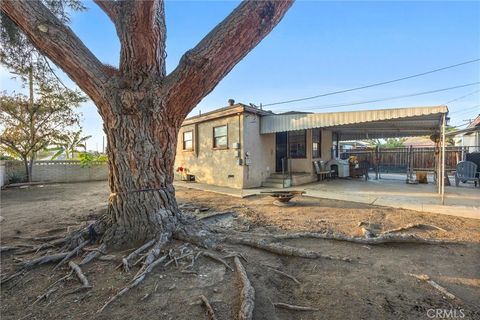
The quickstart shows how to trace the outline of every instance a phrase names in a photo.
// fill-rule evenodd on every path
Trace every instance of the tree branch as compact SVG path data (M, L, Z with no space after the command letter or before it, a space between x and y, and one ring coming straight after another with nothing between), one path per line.
M118 12L118 3L112 0L94 0L95 3L104 11L114 24L116 24L117 20Z
M248 0L243 2L224 20L219 24L203 39L192 49L185 53L176 69L166 77L166 85L169 96L168 104L172 111L184 117L189 113L204 96L208 94L229 71L243 58L278 24L292 4L294 0L276 0L262 1Z
M152 76L156 78L162 78L166 75L165 66L165 48L166 32L164 2L163 0L144 0L140 1L128 1L122 2L121 9L121 13L122 23L116 23L117 32L119 36L121 45L120 62L120 73L133 82L144 76Z
M101 103L105 100L102 98L105 83L108 79L108 75L105 72L105 67L82 42L73 32L70 28L66 26L47 8L38 0L2 0L0 3L0 8L30 39L37 48L68 74L71 79L96 102L99 107L107 104Z

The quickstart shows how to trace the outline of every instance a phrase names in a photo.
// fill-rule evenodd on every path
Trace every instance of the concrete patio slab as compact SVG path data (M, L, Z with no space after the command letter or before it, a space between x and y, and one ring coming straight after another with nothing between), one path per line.
M404 176L394 175L383 175L382 179L377 180L371 179L367 181L360 179L339 179L314 183L283 189L260 188L256 189L236 189L209 185L198 183L176 182L175 186L214 192L241 198L259 194L263 191L278 190L300 190L305 191L307 196L354 202L405 209L464 217L480 219L480 188L474 188L473 185L449 186L445 186L445 202L443 206L434 184L406 184Z

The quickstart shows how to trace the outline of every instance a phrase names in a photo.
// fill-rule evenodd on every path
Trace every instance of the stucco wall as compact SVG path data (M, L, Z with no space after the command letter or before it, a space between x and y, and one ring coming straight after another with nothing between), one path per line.
M189 174L194 175L197 182L237 188L243 188L243 167L237 164L237 150L232 148L232 143L241 142L239 138L239 127L240 129L240 139L242 134L241 116L235 115L184 126L180 129L177 147L177 151L175 163L175 170L179 167L187 168ZM227 125L228 135L228 148L224 149L213 149L213 127ZM194 151L187 151L183 150L183 132L193 130ZM176 172L175 179L181 179L181 175Z
M270 176L271 173L275 171L275 134L268 134L260 135L260 119L258 115L248 113L244 113L244 146L243 153L249 152L250 165L244 165L244 188L248 188L259 187L266 178Z
M248 188L259 187L266 178L275 171L275 134L266 134L260 135L260 116L246 112L239 115L227 116L212 120L181 126L178 141L175 168L182 167L187 169L188 173L194 175L197 182L235 188ZM317 177L313 174L312 155L312 130L307 130L307 157L303 159L291 159L292 171L311 173L312 182ZM228 148L218 150L213 148L213 128L222 125L228 125ZM322 151L320 159L327 161L331 159L332 133L328 130L322 130ZM183 135L184 131L192 131L194 150L183 150ZM236 150L232 147L235 142L240 142L240 149ZM182 174L176 172L175 176L177 180L182 179ZM238 164L238 154L242 160L242 165ZM248 164L245 162L248 152Z
M308 129L306 133L306 139L307 143L306 148L307 154L306 158L296 159L291 159L291 168L292 172L300 172L313 173L313 160L322 160L327 161L331 159L332 136L332 132L329 130L322 130L321 147L321 158L312 158L312 130Z

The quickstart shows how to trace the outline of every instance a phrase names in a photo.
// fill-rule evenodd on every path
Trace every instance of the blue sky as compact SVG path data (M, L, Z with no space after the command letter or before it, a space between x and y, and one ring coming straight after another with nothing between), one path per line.
M244 59L223 79L214 91L202 100L192 113L203 112L225 106L228 99L233 97L237 102L263 104L315 95L388 80L439 68L480 57L480 2L436 2L432 1L416 2L397 1L375 2L351 2L297 1L277 27ZM167 37L167 71L173 70L183 53L192 47L238 5L238 1L166 1ZM479 62L425 76L378 87L303 102L271 107L273 111L299 110L316 111L315 107L408 94L444 88L480 81L480 63ZM92 2L86 2L89 11L73 15L72 28L85 43L103 62L118 66L119 43L113 26L104 13ZM480 89L479 85L459 89L403 99L323 110L327 112L432 105L438 105ZM480 112L480 91L449 104L451 123L457 126ZM81 107L84 118L83 125L85 132L94 136L89 142L89 149L101 148L102 138L101 120L91 102ZM0 74L2 89L12 90L18 85L8 79L8 74L3 70Z

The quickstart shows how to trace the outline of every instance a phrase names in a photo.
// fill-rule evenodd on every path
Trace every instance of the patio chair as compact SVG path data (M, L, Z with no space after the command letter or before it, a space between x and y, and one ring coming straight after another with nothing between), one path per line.
M465 183L468 181L474 181L475 188L477 185L477 183L480 183L479 178L476 176L477 166L475 163L468 161L461 161L457 164L456 168L455 177L455 183L458 188L460 182Z
M318 160L317 161L313 161L313 165L317 176L317 181L321 181L326 180L324 179L330 180L331 176L331 171L326 168L324 161Z

